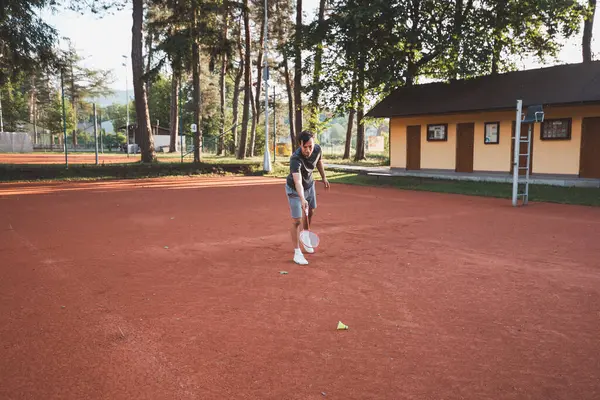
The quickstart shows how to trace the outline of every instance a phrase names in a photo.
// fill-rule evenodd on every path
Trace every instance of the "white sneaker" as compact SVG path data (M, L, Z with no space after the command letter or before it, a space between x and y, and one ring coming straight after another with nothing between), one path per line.
M300 265L308 265L308 261L305 259L304 255L300 252L295 252L293 260L294 260L294 262Z

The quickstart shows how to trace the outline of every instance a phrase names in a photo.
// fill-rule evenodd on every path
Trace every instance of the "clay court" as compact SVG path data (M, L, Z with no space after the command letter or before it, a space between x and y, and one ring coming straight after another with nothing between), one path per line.
M600 208L531 203L526 208L513 208L506 200L339 185L326 192L318 185L318 209L312 227L321 236L321 247L309 258L310 266L296 266L291 260L288 211L282 179L204 177L71 183L0 184L0 377L0 399L563 399L599 399L600 393ZM348 325L350 330L335 330L339 320Z

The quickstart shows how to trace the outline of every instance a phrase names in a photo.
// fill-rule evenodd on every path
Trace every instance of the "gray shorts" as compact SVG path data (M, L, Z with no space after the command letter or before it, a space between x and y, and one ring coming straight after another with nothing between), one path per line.
M285 185L292 218L301 218L303 210L302 209L301 199L295 189L291 189L287 184ZM310 189L304 190L304 195L309 205L309 209L316 209L317 207L315 185L314 182Z

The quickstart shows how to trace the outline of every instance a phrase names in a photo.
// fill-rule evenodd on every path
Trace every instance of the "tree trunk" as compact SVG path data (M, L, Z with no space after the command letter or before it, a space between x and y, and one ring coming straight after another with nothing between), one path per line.
M73 131L73 135L72 139L74 147L77 147L78 143L77 135L78 127L77 108L77 104L78 100L75 87L75 80L73 66L71 63L71 100L72 104L71 105L73 110L75 122L75 127Z
M261 101L262 73L263 73L263 49L265 21L263 16L261 25L260 38L259 50L257 60L257 74L256 89L255 96L253 100L253 119L251 135L251 143L250 156L254 156L255 148L256 129L259 123L259 119L261 111L260 103Z
M313 91L311 101L311 106L309 124L309 129L314 132L316 129L319 122L319 105L320 83L320 78L322 66L322 61L323 47L322 43L319 43L316 48L314 61L313 82ZM324 16L326 4L326 0L320 0L318 23L317 30L320 32L318 36L322 37L322 32L324 28Z
M355 117L356 113L356 109L354 107L350 109L348 119L348 123L346 135L345 149L344 152L343 159L350 159L351 148L352 134L353 124Z
M236 150L238 145L238 116L239 100L241 79L244 74L244 56L242 50L241 21L240 22L240 28L238 32L238 38L237 42L240 64L239 68L236 71L235 79L234 80L232 114L233 112L232 129L232 141L230 145L230 154L236 154Z
M357 121L357 141L354 161L357 162L365 159L365 139L364 122L363 118L364 114L364 79L365 81L364 72L364 56L360 54L358 65L358 85L357 92L358 98Z
M244 71L242 63L238 72L236 72L234 87L233 100L232 113L233 111L232 128L232 141L230 145L230 154L236 154L236 150L238 145L238 130L239 116L238 116L240 88L241 80Z
M294 126L294 108L293 95L294 95L291 81L290 77L290 73L288 65L288 61L286 53L284 51L284 70L288 100L288 112L290 131L290 138L292 147L292 151L294 151L296 146L296 138Z
M469 0L466 6L464 4L464 0L457 0L455 5L454 24L451 42L451 47L450 51L451 57L450 63L451 67L450 76L450 80L457 80L462 74L462 69L460 65L461 61L461 47L462 39L461 35L465 19L471 8L473 0Z
M588 14L584 21L584 27L582 43L582 50L583 62L588 63L592 61L592 56L591 45L593 33L593 27L596 5L596 0L588 0Z
M133 0L133 6L132 47L131 54L136 115L137 128L141 142L141 158L142 162L154 162L156 158L153 135L152 136L148 107L148 103L144 79L143 40L143 18L144 0Z
M407 66L405 73L405 86L409 87L414 85L414 80L416 75L417 69L416 65L413 61L409 60Z
M493 40L492 58L491 73L493 75L498 74L499 70L499 64L503 45L501 37L501 34L504 28L505 22L505 17L506 0L501 0L496 3L495 18Z
M247 156L254 157L255 151L256 136L257 118L257 112L254 94L254 92L250 86L251 105L253 118L252 119L251 132L251 136L250 145L247 151Z
M150 95L152 82L150 76L151 64L153 56L153 45L152 47L153 39L153 31L149 28L146 36L147 56L145 74L146 72L146 82L145 80L147 96L149 97Z
M28 99L28 110L29 122L32 123L34 119L34 114L35 104L37 100L36 92L36 78L34 74L32 74L30 78L30 89Z
M200 149L202 137L201 104L200 67L200 54L198 38L199 34L198 29L199 8L198 4L198 0L194 0L193 5L192 36L192 53L193 97L193 122L196 126L196 131L194 134L194 163L199 163L201 159Z
M245 37L244 75L244 100L242 122L242 128L237 157L239 159L244 159L246 154L246 147L248 128L249 111L251 98L251 62L250 53L251 49L249 18L248 0L244 0L243 6Z
M177 151L176 145L177 141L178 132L179 124L179 95L180 79L180 75L177 71L177 67L173 66L173 70L171 86L171 99L170 122L170 139L169 152L172 153Z
M226 131L225 122L225 111L226 89L226 84L225 79L227 71L227 64L228 60L225 52L222 57L222 62L220 74L220 132L217 149L217 155L223 155L225 150L225 135ZM223 19L224 19L223 38L223 48L228 38L228 11L227 2L225 2L225 7Z
M345 147L343 159L350 159L351 147L352 132L353 126L353 121L355 117L356 111L356 104L355 106L356 98L356 81L355 77L357 72L354 72L352 77L351 100L351 107L349 111L349 114L347 127Z
M302 119L302 100L301 96L302 60L301 54L302 34L302 0L296 0L296 16L295 39L295 61L294 92L295 114L295 119L296 127L295 131L297 135L301 135L303 122Z
M37 127L38 114L37 106L37 102L35 102L33 106L34 107L33 114L33 121L34 139L34 143L32 143L38 145L39 139Z
M217 155L221 156L224 154L225 146L224 140L226 127L225 126L225 109L226 87L225 80L226 72L226 68L227 62L226 55L223 55L223 57L220 75L220 133L217 148Z
M232 127L232 142L230 146L230 154L236 154L236 150L238 145L238 130L239 118L238 116L239 100L241 79L244 71L243 59L239 69L236 75L234 83L233 104L232 110L233 114Z

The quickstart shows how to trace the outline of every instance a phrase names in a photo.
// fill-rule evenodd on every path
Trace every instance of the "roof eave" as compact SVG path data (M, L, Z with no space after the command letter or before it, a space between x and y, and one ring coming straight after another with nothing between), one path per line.
M376 112L375 108L365 114L365 117L380 118L407 118L423 116L440 115L452 115L468 113L497 112L513 110L516 110L516 105L514 106L507 106L478 109L471 109L451 110L440 112L429 112L405 114L406 113L392 113ZM584 106L600 104L600 99L598 100L553 103L541 103L545 107L575 106L579 105ZM529 104L523 104L523 107L527 107ZM534 105L534 102L530 103Z

